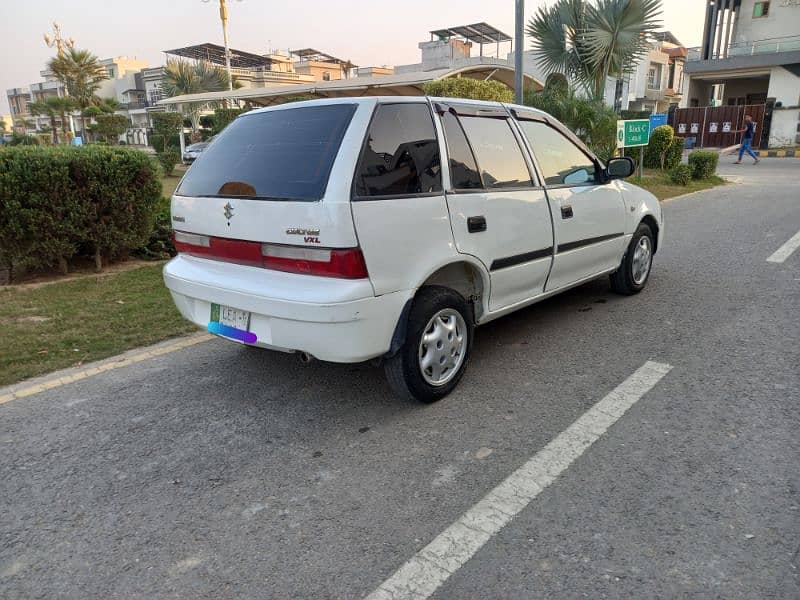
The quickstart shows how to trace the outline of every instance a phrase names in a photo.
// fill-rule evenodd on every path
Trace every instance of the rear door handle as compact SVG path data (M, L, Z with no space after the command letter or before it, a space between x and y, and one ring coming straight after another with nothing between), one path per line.
M472 233L479 232L483 232L487 230L487 224L486 220L484 216L473 216L467 218L467 226L468 232Z
M561 213L562 219L566 219L574 217L573 216L573 210L571 206L572 205L562 205L561 208Z

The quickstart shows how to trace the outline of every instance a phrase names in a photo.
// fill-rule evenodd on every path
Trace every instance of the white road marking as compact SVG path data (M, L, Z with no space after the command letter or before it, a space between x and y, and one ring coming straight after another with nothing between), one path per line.
M800 230L795 235L786 242L776 251L766 259L767 262L778 263L782 263L796 250L800 247Z
M578 458L632 406L673 368L669 365L648 361L580 417L535 455L485 496L424 548L418 552L368 596L365 600L422 600L431 596L445 581L468 561L490 538L496 534Z

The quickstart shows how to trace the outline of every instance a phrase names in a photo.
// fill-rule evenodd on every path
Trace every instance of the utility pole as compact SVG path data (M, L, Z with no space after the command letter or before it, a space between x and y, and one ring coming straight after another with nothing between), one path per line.
M524 39L524 0L515 0L515 38L514 42L515 46L515 104L522 104L523 100L523 61Z
M219 0L219 12L223 30L224 45L225 51L225 61L228 78L228 84L229 90L233 91L233 81L230 60L230 52L228 38L228 17L226 0ZM203 0L204 2L208 2L210 0Z
M51 48L55 47L57 50L57 54L60 59L64 56L65 48L73 48L75 45L75 41L72 37L66 40L62 38L60 24L54 21L52 25L53 29L53 37L51 38L49 34L44 34L44 40L46 45Z

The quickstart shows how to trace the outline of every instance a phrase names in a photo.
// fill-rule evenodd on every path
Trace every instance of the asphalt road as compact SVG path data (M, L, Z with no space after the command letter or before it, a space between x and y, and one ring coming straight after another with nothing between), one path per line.
M392 398L380 370L368 365L301 364L293 357L210 341L0 405L0 596L7 598L359 598L368 595L415 554L648 360L671 365L671 370L435 592L434 598L800 598L800 250L780 264L765 260L800 229L799 160L766 158L760 165L722 166L740 182L666 203L667 236L646 291L630 299L613 295L602 279L478 329L470 369L454 395L432 407L404 403Z

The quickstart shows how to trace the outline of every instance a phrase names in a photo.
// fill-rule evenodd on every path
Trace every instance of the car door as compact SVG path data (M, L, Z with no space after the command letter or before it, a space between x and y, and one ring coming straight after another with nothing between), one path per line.
M615 182L601 183L602 175L598 161L586 152L565 131L535 113L528 117L516 113L518 123L533 153L546 189L553 217L555 253L551 272L544 291L552 291L616 268L620 263L627 240L625 233L625 202Z
M483 262L490 274L489 310L493 311L525 300L543 292L553 255L553 237L550 211L543 188L537 184L529 158L524 153L521 140L511 123L509 113L501 106L468 105L446 106L437 103L448 154L449 186L446 195L453 235L458 251L476 257Z

